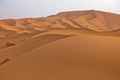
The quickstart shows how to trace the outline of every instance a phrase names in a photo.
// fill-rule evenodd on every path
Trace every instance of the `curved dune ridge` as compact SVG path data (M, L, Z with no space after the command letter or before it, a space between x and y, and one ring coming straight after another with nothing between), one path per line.
M0 20L0 80L120 80L120 32L119 34L120 26L120 15L107 12L98 11L94 10L87 10L85 11L76 11L62 12L55 15L47 16L49 17L37 18L12 19L2 20Z

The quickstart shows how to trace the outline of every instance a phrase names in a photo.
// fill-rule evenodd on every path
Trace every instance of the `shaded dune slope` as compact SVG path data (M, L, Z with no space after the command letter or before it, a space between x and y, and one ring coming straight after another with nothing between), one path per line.
M47 35L42 35L38 37L32 38L32 37L25 39L24 39L21 41L14 43L17 45L10 47L5 46L7 47L2 47L4 48L0 50L0 54L1 52L0 56L1 58L0 59L3 60L7 58L11 59L16 58L22 55L26 54L26 52L29 52L31 50L46 44L48 44L52 42L66 38L72 36L70 35L64 35L60 34L62 35L58 34L45 34Z

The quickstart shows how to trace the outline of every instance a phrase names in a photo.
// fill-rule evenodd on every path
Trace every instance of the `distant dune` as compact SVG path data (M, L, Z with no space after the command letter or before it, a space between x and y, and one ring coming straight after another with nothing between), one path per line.
M5 35L10 35L10 31L12 33L29 33L37 31L49 30L55 28L75 28L79 29L90 30L99 32L110 31L120 31L120 16L119 14L115 14L106 12L91 10L88 10L84 11L78 11L62 12L55 15L50 16L41 18L32 18L16 19L12 19L0 20L0 28L1 32L0 34L4 33L5 30L7 30Z
M0 80L120 80L120 15L112 13L93 10L87 10L85 11L76 11L62 12L55 15L50 16L41 18L32 18L16 19L12 19L0 20Z

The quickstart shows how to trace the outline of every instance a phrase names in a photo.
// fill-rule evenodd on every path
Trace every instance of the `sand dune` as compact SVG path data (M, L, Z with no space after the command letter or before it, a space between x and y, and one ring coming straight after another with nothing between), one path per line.
M40 80L38 79L47 80L62 80L81 80L79 79L86 80L97 80L98 78L101 80L119 80L119 69L120 65L119 63L120 49L119 51L120 43L120 38L118 37L114 37L98 36L94 35L76 34L78 35L68 37L61 40L50 43L41 47L42 46L37 46L37 48L31 49L23 55L18 58L13 60L7 64L1 67L2 71L3 80L34 80L32 79ZM22 49L23 51L22 46L24 46L24 42L23 45L19 45L21 48L19 49L15 49L15 51L19 51L18 54ZM40 40L36 41L32 41L31 43L34 47L35 42L42 41ZM50 35L53 36L60 36L58 35ZM44 36L44 37L48 38L48 36Z
M58 35L52 34L46 34L48 35L43 35L37 38L29 39L29 38L26 40L16 43L16 45L15 46L6 48L0 51L1 54L0 55L3 56L8 55L5 57L10 58L16 58L18 56L25 54L27 52L28 52L33 49L39 47L43 45L48 44L55 41L66 38L67 37L69 37L69 35L60 35L56 34Z
M98 11L92 10L87 10L85 11L76 11L62 12L55 15L50 16L41 18L34 18L14 19L0 20L0 80L120 80L120 45L120 32L119 34L120 26L120 15L107 12Z
M51 29L56 28L73 28L82 29L87 30L85 29L99 32L110 31L115 31L119 32L120 29L119 25L120 27L120 16L119 14L115 14L107 12L98 11L92 10L88 10L84 11L78 11L62 12L55 15L50 16L41 18L32 18L16 19L12 19L0 20L0 29L8 30L5 32L12 31L20 34L21 33L32 33L36 31L42 31Z

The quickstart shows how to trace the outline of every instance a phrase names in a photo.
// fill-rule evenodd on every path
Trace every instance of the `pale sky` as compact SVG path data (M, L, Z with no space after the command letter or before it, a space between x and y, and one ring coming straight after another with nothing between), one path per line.
M91 10L89 9L100 10L110 12L116 13L120 14L120 0L0 0L0 19L17 18L34 17L42 17L55 14L59 12L67 11L84 10Z

